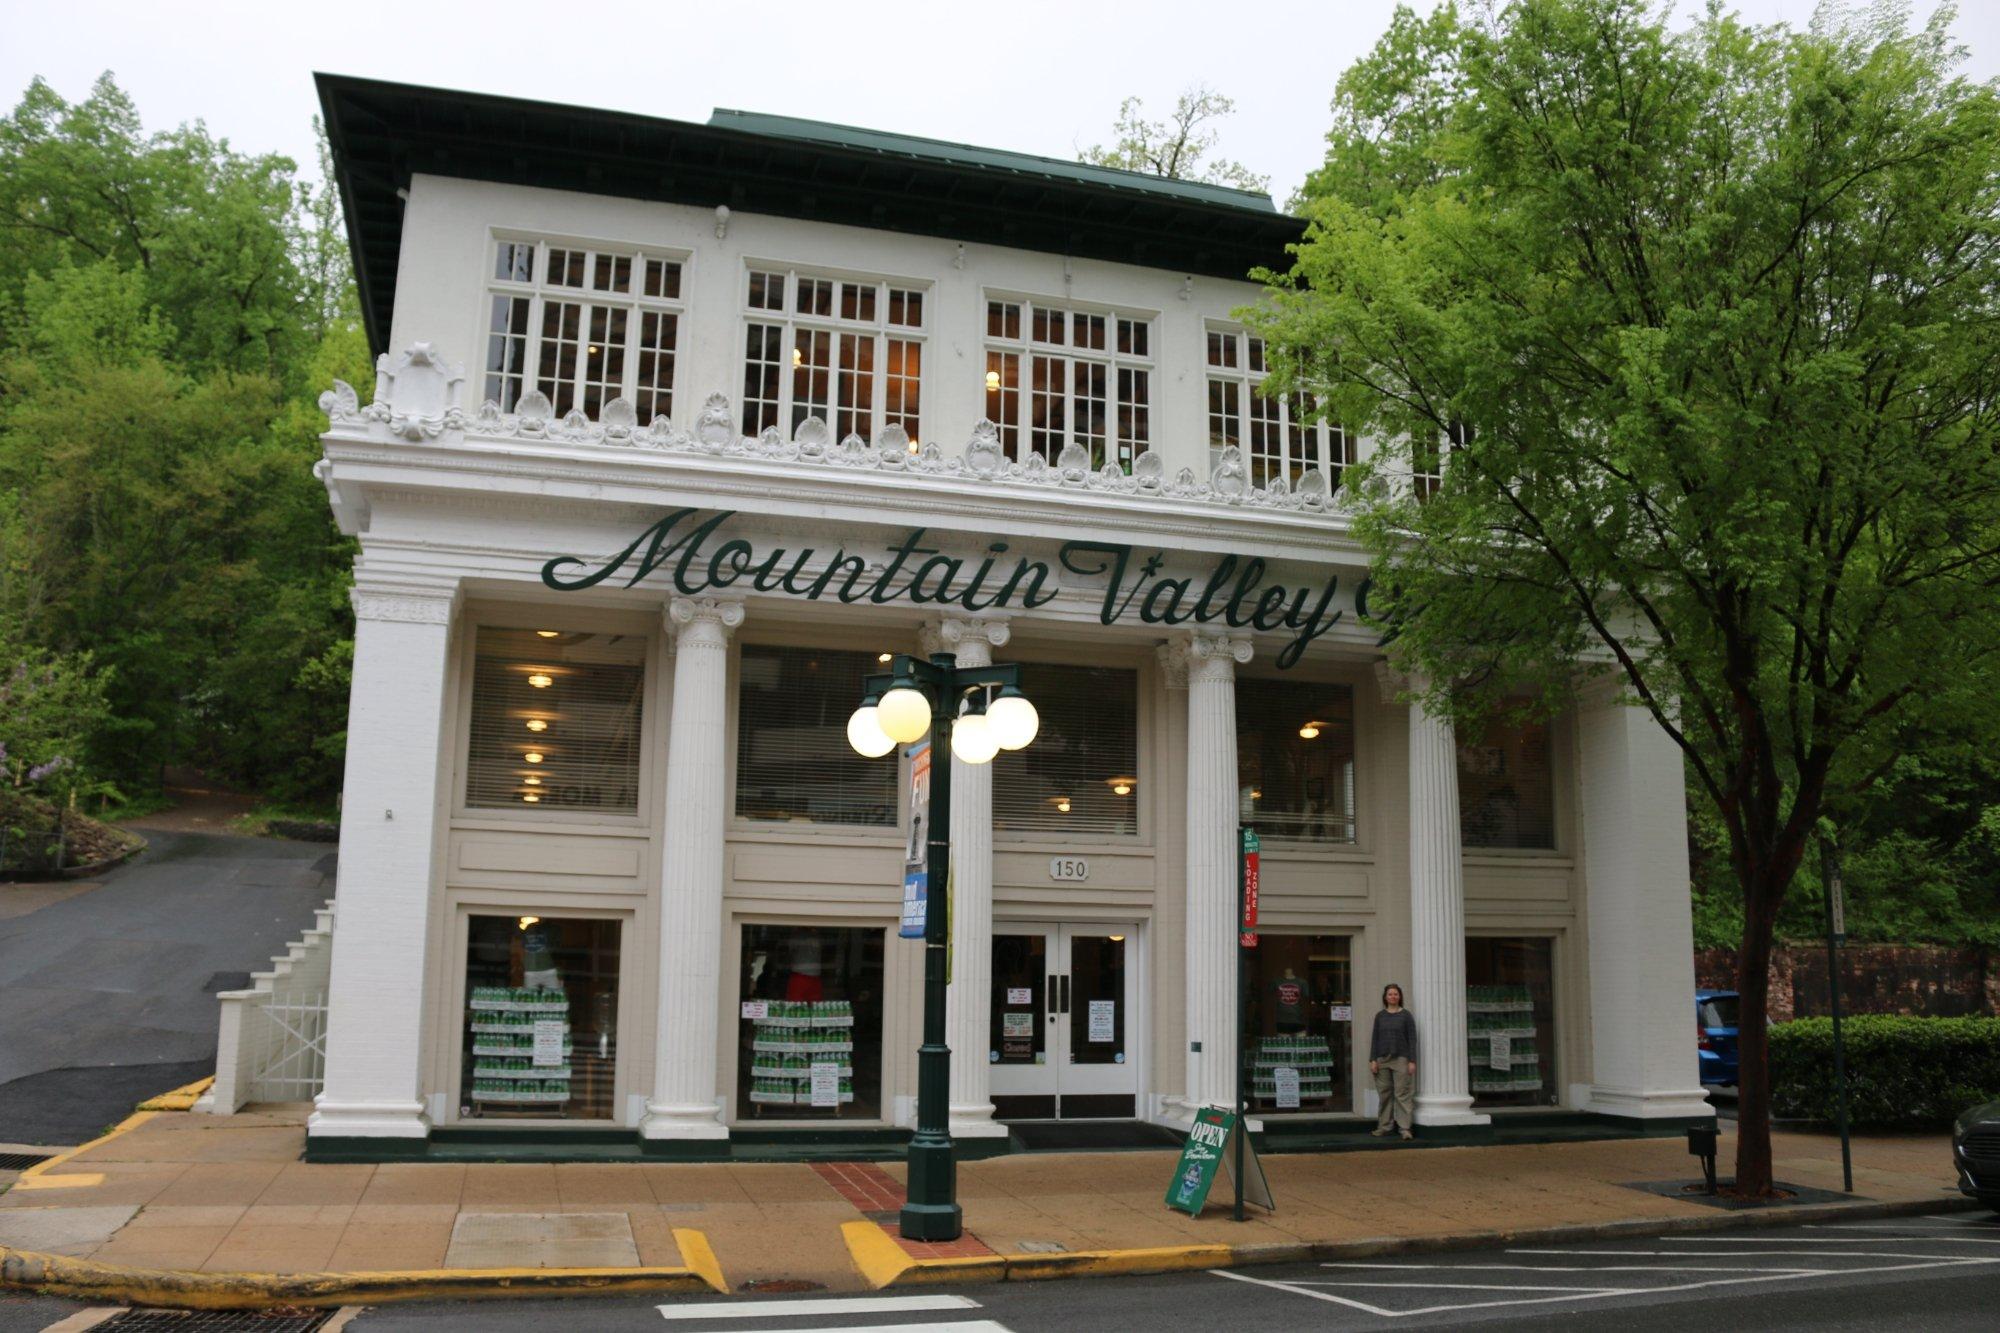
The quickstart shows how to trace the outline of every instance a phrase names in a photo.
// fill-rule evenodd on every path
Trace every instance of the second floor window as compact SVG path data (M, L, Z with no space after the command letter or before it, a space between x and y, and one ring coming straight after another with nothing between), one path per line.
M1264 487L1280 475L1293 490L1308 469L1323 468L1331 488L1338 485L1343 468L1355 461L1353 436L1343 426L1314 419L1315 404L1308 394L1266 395L1262 386L1269 369L1265 340L1238 329L1210 326L1206 332L1207 417L1212 461L1227 445L1242 448L1252 485Z
M987 418L996 425L1006 454L1018 461L1033 453L1054 464L1067 444L1078 443L1089 450L1093 470L1112 462L1128 473L1136 456L1149 448L1153 366L1149 318L1066 309L1030 301L990 299L987 304L985 391Z
M746 273L746 324L742 421L744 434L754 436L775 425L789 438L809 416L826 422L836 440L852 434L871 442L889 425L901 427L914 450L920 439L921 391L928 292L918 287L885 280L823 277L800 271L758 268Z
M685 312L681 294L684 256L640 251L612 251L552 242L503 239L497 242L491 273L483 397L512 412L523 395L536 388L548 397L558 418L577 408L595 420L608 400L623 395L635 405L639 426L672 414L679 331Z

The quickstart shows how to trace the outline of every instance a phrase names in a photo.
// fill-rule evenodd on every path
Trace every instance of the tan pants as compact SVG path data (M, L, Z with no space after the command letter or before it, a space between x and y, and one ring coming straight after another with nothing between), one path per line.
M1414 1122L1415 1080L1406 1057L1393 1056L1378 1061L1374 1078L1380 1102L1378 1129L1389 1129L1393 1118L1400 1131L1411 1131Z

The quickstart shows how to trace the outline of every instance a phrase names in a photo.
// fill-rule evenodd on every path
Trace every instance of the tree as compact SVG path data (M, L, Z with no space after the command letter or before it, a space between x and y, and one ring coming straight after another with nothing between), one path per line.
M1230 159L1208 159L1219 140L1213 123L1235 112L1234 101L1201 85L1180 93L1173 112L1165 120L1144 120L1142 98L1124 98L1114 129L1117 141L1110 146L1097 145L1079 152L1080 162L1176 179L1224 185L1256 192L1268 192L1269 179Z
M1398 22L1363 77L1347 79L1328 167L1310 185L1309 233L1259 321L1273 346L1281 389L1303 388L1383 442L1352 497L1377 565L1377 609L1398 653L1427 681L1423 702L1469 719L1510 707L1561 708L1582 676L1610 676L1680 744L1741 896L1742 1069L1736 1189L1754 1197L1771 1191L1765 992L1773 931L1818 825L1862 818L1898 759L1943 731L1994 735L2000 587L2000 95L1955 77L1944 12L1913 32L1894 6L1797 30L1746 27L1715 9L1681 32L1649 0L1519 0L1477 24ZM1416 144L1389 144L1397 101L1439 109ZM1360 158L1391 169L1350 175L1341 165Z

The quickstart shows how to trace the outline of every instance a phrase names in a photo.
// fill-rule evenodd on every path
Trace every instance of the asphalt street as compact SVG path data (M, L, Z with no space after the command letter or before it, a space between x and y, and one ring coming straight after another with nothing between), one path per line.
M0 918L0 1090L0 1142L56 1146L84 1142L129 1113L135 1101L212 1073L218 1021L214 990L245 985L247 972L268 968L271 957L311 924L314 910L332 893L332 849L320 844L148 829L149 849L104 877L100 886L19 914ZM0 886L0 899L18 890Z
M345 1328L363 1333L466 1333L558 1327L672 1333L776 1333L780 1330L940 1329L948 1333L984 1333L1173 1328L1178 1333L1251 1328L1378 1329L1618 1327L1620 1333L1711 1328L1992 1330L2000 1307L2000 1216L1950 1211L1922 1217L1685 1235L1623 1238L1615 1242L1506 1248L1338 1263L1308 1263L1152 1277L987 1285L862 1296L579 1298L557 1301L413 1304L359 1310ZM0 1300L0 1333L38 1332L80 1308L65 1302Z

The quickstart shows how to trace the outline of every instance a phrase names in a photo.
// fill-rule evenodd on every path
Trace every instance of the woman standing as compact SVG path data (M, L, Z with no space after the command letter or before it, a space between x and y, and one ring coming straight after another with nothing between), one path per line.
M1414 1017L1404 1008L1401 986L1391 982L1382 993L1383 1009L1374 1017L1369 1064L1380 1102L1378 1125L1372 1136L1385 1137L1391 1133L1392 1119L1403 1140L1413 1139L1414 1103L1417 1045Z

